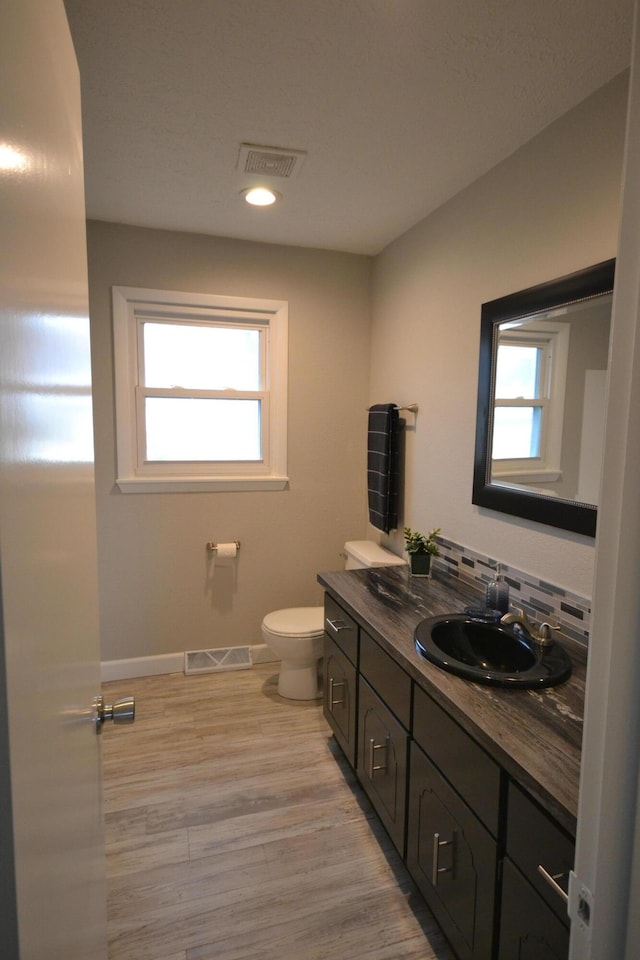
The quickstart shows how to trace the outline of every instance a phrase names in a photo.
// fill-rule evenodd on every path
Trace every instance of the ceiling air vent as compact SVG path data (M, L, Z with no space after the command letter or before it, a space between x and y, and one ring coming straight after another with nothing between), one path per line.
M306 152L273 147L266 147L249 144L241 144L237 165L237 169L245 173L257 175L261 177L270 177L292 179L298 174L306 156Z

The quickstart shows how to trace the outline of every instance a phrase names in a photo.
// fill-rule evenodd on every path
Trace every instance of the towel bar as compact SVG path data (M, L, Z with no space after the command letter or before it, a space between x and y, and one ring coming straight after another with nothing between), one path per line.
M408 411L417 414L419 407L418 403L413 403L405 406L395 407L400 411ZM369 407L366 412L369 412Z

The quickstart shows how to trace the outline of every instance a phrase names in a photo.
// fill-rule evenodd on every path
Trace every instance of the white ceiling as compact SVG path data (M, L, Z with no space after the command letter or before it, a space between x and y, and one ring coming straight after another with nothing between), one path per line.
M633 0L65 0L81 72L88 216L97 219L230 237L373 254L627 67L629 62ZM271 181L284 197L276 207L261 211L246 206L238 193L252 181L235 168L242 142L307 151L307 157L297 178Z

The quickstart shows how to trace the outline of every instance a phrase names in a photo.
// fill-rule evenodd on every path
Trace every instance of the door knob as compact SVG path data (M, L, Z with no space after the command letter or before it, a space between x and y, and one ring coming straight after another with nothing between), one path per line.
M97 732L100 733L104 722L109 720L117 724L124 724L133 723L135 719L135 697L127 697L119 699L112 704L106 704L102 695L95 698L96 720L96 724Z

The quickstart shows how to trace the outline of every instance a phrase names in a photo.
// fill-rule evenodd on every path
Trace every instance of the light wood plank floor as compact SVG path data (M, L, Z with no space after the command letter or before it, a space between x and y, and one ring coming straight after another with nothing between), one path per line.
M104 684L106 699L134 693L138 713L134 726L107 726L103 732L104 780L107 838L109 960L408 960L454 960L441 935L330 734L318 703L293 703L277 696L274 663L247 670L187 677L177 674Z

